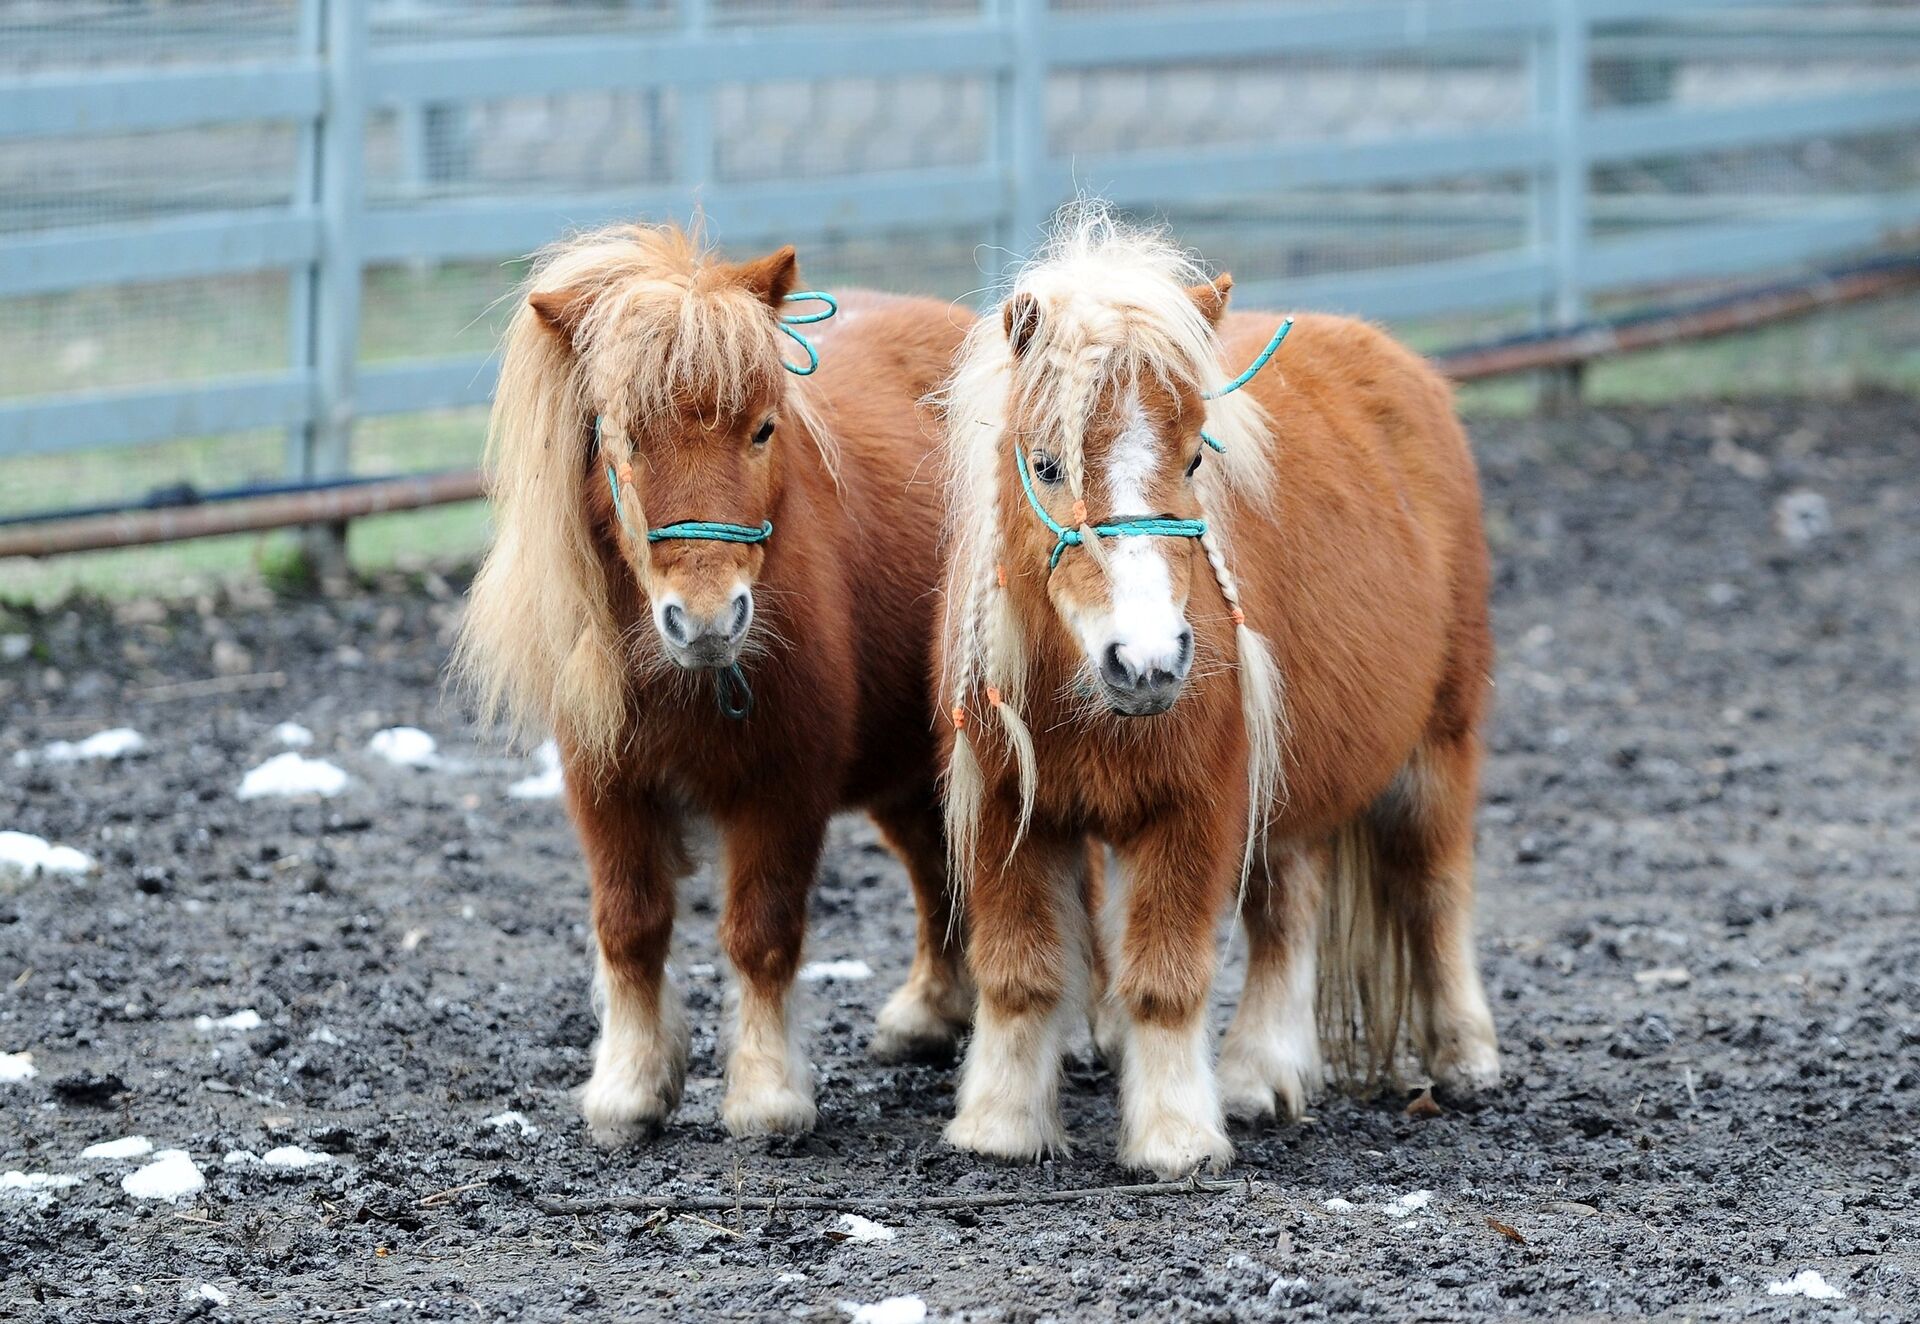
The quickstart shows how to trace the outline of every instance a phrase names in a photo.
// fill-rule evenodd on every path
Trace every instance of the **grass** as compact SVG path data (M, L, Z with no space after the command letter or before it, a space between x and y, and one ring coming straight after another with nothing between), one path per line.
M1727 338L1680 345L1600 363L1586 375L1585 399L1600 406L1783 395L1842 397L1872 388L1920 393L1920 298L1906 296ZM186 481L206 489L285 474L286 440L281 434L255 433L0 462L0 513L140 497L156 485ZM298 546L293 533L275 532L70 556L43 562L0 562L0 599L49 603L77 591L116 597L194 593L236 578L278 579ZM514 273L488 267L383 272L368 280L364 351L370 362L406 357L429 345L433 354L486 351L496 331L488 320L474 317ZM355 521L348 541L351 563L364 572L471 561L486 544L485 508L473 503ZM461 410L367 420L355 434L356 473L404 473L476 464L484 433L484 410ZM30 318L0 330L0 395L68 387L58 374L20 368L22 360L86 357ZM241 351L197 322L165 351L178 375L193 377L276 366L270 354ZM1523 414L1533 407L1534 385L1520 378L1470 385L1459 393L1463 413L1474 416ZM1429 351L1478 334L1464 324L1436 323L1401 329L1409 342ZM105 308L105 324L119 328L126 309Z

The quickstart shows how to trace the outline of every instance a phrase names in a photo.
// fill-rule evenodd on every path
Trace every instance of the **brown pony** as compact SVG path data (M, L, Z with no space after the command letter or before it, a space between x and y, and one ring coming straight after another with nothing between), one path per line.
M568 804L589 868L598 956L595 1002L603 1023L581 1107L597 1139L612 1143L664 1122L681 1095L690 1032L664 967L691 827L710 819L723 841L726 882L719 938L740 982L722 1117L734 1135L808 1130L816 1117L809 1063L788 1031L788 998L801 954L810 891L830 814L863 807L905 861L919 908L919 940L911 976L882 1012L873 1050L884 1057L952 1045L972 1006L949 905L928 682L939 511L931 423L916 403L947 371L966 321L942 303L851 295L824 341L817 375L796 377L813 353L785 337L781 317L798 276L791 246L746 264L722 263L676 227L619 226L569 239L540 256L509 329L487 451L497 538L475 581L456 661L487 709L529 733L554 732L562 756Z
M1364 323L1303 316L1274 363L1232 392L1225 378L1271 343L1277 317L1224 314L1229 278L1212 281L1159 235L1124 229L1093 204L1063 216L1049 249L1022 271L999 313L971 330L944 401L952 478L941 703L952 705L948 833L966 895L979 1008L948 1140L983 1153L1023 1159L1065 1147L1056 1105L1061 1050L1097 942L1079 904L1086 834L1106 840L1121 866L1108 906L1110 967L1101 1034L1120 1055L1121 1162L1169 1176L1230 1159L1222 1114L1296 1113L1322 1079L1321 1035L1350 1072L1390 1065L1404 1028L1435 1081L1466 1092L1496 1083L1499 1058L1471 946L1473 815L1490 656L1486 559L1474 466L1445 385L1421 360ZM1239 889L1249 948L1248 977L1215 1080L1205 1027L1218 923Z

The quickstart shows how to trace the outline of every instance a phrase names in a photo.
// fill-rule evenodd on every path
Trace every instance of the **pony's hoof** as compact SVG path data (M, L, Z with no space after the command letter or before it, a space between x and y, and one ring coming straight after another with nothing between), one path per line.
M923 995L909 985L897 990L877 1017L875 1033L869 1044L869 1055L883 1064L916 1061L947 1062L955 1056L961 1034L968 1022L945 1015L936 1001Z
M1500 1086L1501 1072L1498 1051L1490 1039L1459 1040L1434 1055L1426 1065L1429 1074L1442 1093L1461 1099L1471 1099L1488 1093Z
M1136 1134L1123 1137L1118 1159L1123 1166L1151 1172L1161 1179L1170 1181L1201 1171L1217 1174L1224 1171L1233 1158L1233 1147L1218 1124L1198 1124L1167 1115Z
M729 1091L722 1105L722 1119L729 1133L737 1138L774 1135L792 1135L810 1132L817 1122L817 1109L813 1100L801 1091L784 1085L751 1090L737 1088Z
M946 1127L944 1134L946 1142L955 1148L1014 1162L1035 1162L1048 1155L1064 1155L1069 1147L1057 1118L1031 1116L1014 1109L995 1109L977 1107L963 1110Z
M1302 1052L1271 1048L1263 1052L1230 1042L1223 1050L1218 1069L1218 1080L1224 1111L1231 1118L1253 1123L1278 1117L1293 1121L1303 1115L1317 1092L1323 1072L1317 1051Z
M593 1142L602 1148L615 1149L653 1138L661 1131L677 1106L679 1093L677 1085L662 1082L652 1090L636 1089L631 1082L616 1080L597 1072L582 1089L579 1096L579 1105Z

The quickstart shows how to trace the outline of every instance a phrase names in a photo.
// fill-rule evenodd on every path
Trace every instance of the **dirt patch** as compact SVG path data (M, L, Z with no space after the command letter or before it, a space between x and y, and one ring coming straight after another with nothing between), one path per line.
M814 906L812 958L865 960L874 975L808 985L803 1015L820 1077L821 1129L795 1142L731 1143L718 1123L722 992L708 879L689 887L675 959L696 1027L687 1104L658 1143L610 1158L587 1145L568 1096L589 1070L585 888L558 804L505 793L537 766L494 750L438 693L457 591L433 579L338 602L269 600L63 610L11 623L0 678L0 757L129 725L148 747L117 761L1 764L0 824L95 856L95 875L0 882L0 1053L32 1053L33 1076L0 1085L0 1170L80 1179L57 1189L0 1189L0 1316L38 1319L237 1318L851 1318L843 1305L913 1294L939 1319L1669 1317L1914 1319L1920 1312L1920 910L1915 678L1920 636L1920 413L1911 400L1613 413L1480 427L1503 654L1482 821L1480 940L1510 1084L1480 1108L1409 1116L1404 1099L1323 1101L1310 1122L1237 1133L1239 1188L1226 1193L901 1215L866 1209L862 1197L1095 1186L1133 1179L1113 1166L1114 1081L1081 1051L1063 1093L1074 1156L1030 1169L999 1167L942 1148L952 1069L874 1066L862 1052L874 1012L909 960L910 905L903 874L861 823L840 823ZM538 1197L735 1192L844 1196L895 1232L891 1240L845 1239L831 1211L547 1214ZM241 777L284 749L272 728L292 719L351 781L328 801L238 800ZM176 1202L133 1199L121 1181L157 1157L80 1158L86 1145L138 1135L186 1154L206 1185ZM435 767L396 767L367 750L374 731L405 723L439 737ZM1811 1268L1845 1300L1768 1294ZM1238 984L1237 948L1221 981L1221 1022Z

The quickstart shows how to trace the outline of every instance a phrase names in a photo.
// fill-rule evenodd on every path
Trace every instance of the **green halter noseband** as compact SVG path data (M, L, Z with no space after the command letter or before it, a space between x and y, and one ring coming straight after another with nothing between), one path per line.
M1151 517L1142 517L1089 526L1096 537L1164 536L1201 539L1207 532L1206 521ZM1048 561L1049 572L1056 568L1067 547L1080 545L1086 540L1081 529L1064 525L1055 520L1038 497L1023 450L1016 439L1012 449L1025 496L1033 510L1057 538ZM1285 319L1258 357L1244 372L1218 390L1203 393L1202 399L1215 399L1241 389L1269 362L1291 330L1293 318ZM1200 435L1203 441L1216 452L1225 453L1225 447L1202 428Z
M672 540L713 541L754 545L769 540L774 529L771 520L765 520L757 527L717 521L692 520L646 529L642 535L629 520L622 498L620 474L610 461L605 470L616 515L629 537L651 544ZM802 314L782 314L778 319L779 329L806 350L807 363L803 366L782 360L782 367L796 376L811 376L819 366L819 354L812 340L792 327L823 322L838 312L837 300L823 291L803 291L784 296L786 302L818 302L826 305L818 311ZM737 663L715 671L715 696L720 712L733 720L743 720L752 713L753 695L742 667ZM594 446L600 451L601 415L594 419Z

